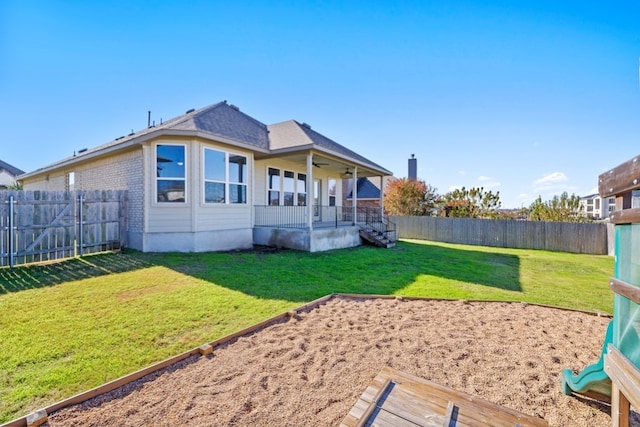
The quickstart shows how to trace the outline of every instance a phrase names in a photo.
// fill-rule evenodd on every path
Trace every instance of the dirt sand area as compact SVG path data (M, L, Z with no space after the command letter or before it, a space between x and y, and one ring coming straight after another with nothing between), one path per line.
M598 359L609 318L582 313L518 303L509 303L380 299L356 299L337 297L316 308L216 348L212 356L195 356L108 393L49 415L49 426L135 426L139 425L246 426L338 426L370 382L385 365L546 420L550 426L608 426L612 423L607 405L562 394L560 380L562 368L571 368L577 372Z

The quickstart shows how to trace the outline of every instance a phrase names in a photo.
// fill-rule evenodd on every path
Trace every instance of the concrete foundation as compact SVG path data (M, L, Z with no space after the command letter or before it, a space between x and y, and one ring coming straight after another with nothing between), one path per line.
M253 245L252 229L239 229L235 230L208 231L189 233L146 233L142 239L142 248L130 247L146 252L205 252L222 251L242 249L250 249Z
M304 251L315 252L359 246L362 243L359 235L359 228L356 226L332 228L310 230L298 229L291 229L271 227L256 227L253 231L253 240L255 244L294 249Z

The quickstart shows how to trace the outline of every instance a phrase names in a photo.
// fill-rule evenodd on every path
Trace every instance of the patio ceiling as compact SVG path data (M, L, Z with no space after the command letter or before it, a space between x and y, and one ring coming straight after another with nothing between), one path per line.
M376 177L385 175L381 171L377 171L357 163L344 159L340 159L329 155L314 153L313 154L314 171L320 169L323 171L340 178L350 178L353 176L344 176L347 169L352 173L357 165L358 177ZM272 158L277 158L301 164L306 168L307 157L308 151L304 152L298 152L274 155L257 155L254 157L258 160Z

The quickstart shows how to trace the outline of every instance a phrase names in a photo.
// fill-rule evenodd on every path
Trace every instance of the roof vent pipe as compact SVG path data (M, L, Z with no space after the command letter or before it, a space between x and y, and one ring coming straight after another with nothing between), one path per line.
M151 125L151 112L149 109L148 114L148 125L146 126L150 127Z

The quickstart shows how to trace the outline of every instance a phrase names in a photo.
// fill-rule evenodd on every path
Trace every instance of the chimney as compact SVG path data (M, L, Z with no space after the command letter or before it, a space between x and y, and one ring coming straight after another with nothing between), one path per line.
M413 153L408 161L408 178L411 180L417 180L417 160L414 155Z

